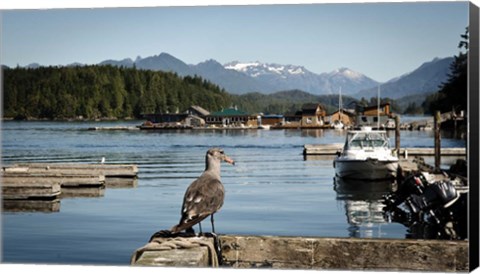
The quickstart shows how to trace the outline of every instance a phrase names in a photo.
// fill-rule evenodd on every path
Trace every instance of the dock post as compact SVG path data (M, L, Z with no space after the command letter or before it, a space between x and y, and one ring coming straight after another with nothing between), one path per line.
M400 152L400 118L397 114L395 117L395 148L398 155Z
M441 159L441 145L440 128L441 118L440 111L436 111L434 117L434 143L435 151L434 149L435 155L435 167L436 169L440 169Z

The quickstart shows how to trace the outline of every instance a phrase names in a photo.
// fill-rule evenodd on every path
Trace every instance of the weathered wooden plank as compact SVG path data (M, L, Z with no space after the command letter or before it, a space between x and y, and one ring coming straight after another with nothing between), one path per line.
M204 246L200 246L195 248L185 249L176 249L157 251L153 250L143 252L139 259L132 264L135 266L159 266L182 267L208 267L209 263L208 248Z
M41 182L19 182L4 180L6 178L2 178L2 196L4 200L17 199L36 199L41 198L45 199L57 197L61 191L61 187L60 183L56 182L47 181Z
M74 175L68 174L46 173L16 173L4 172L2 175L3 182L15 184L20 185L31 185L47 183L57 183L64 187L81 186L95 186L104 185L105 181L105 175Z
M18 163L12 167L27 167L30 169L41 169L50 170L48 169L57 170L78 170L79 173L82 170L103 172L102 174L106 176L135 176L138 172L138 167L135 165L109 164L89 164L67 163Z
M215 250L213 237L185 237L161 238L155 238L144 246L136 250L131 257L131 265L150 266L164 266L187 267L205 267L209 266L218 267L218 262Z
M17 172L21 173L44 174L78 175L102 175L108 177L136 177L138 173L138 167L135 165L115 165L107 164L109 165L99 164L71 164L49 163L20 163L9 167L5 167L4 170L7 173L13 173Z
M406 150L408 155L417 156L434 156L435 154L434 148L401 148L400 151L400 155L405 155ZM441 148L440 152L441 156L465 156L466 154L466 149L464 148Z
M319 238L260 236L247 236L223 235L219 237L222 244L223 265L238 268L253 268L262 267L300 269L357 270L420 271L430 271L449 272L468 271L468 241L418 240L372 239L338 238Z

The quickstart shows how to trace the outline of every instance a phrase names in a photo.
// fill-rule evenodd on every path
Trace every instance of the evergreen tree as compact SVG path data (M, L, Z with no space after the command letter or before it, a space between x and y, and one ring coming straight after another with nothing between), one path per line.
M430 102L429 107L429 111L433 113L438 110L442 112L466 110L468 105L467 96L468 86L467 88L468 72L468 40L469 34L467 26L465 33L460 37L464 40L460 40L458 47L460 50L458 56L455 56L454 62L451 64L447 82L443 83L440 87L439 93L431 96L427 98L427 102Z
M110 66L85 66L81 67L40 67L35 69L25 68L4 69L4 117L19 118L33 118L66 119L81 117L91 119L106 117L124 118L129 117L142 118L142 114L155 112L159 113L183 111L191 105L199 105L209 110L216 111L231 104L231 99L229 94L215 85L198 77L182 78L175 74L156 71L138 70L134 68L122 68Z

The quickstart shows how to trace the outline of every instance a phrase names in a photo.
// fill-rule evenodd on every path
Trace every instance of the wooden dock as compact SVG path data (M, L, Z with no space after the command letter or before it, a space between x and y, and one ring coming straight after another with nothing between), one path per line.
M98 176L102 175L106 177L127 178L133 178L137 176L138 172L138 167L135 165L102 164L91 164L57 163L19 163L12 166L4 168L4 172L16 173L49 174L72 175L94 175Z
M307 156L312 155L335 155L343 149L343 144L335 143L333 144L308 144L304 145L303 154ZM434 147L430 148L400 148L400 151L399 155L404 157L413 156L434 156L435 154ZM441 148L441 156L466 156L466 148Z
M88 130L95 131L128 131L139 130L141 129L135 126L114 126L112 127L92 127L88 128Z
M28 184L43 183L54 183L58 184L62 187L80 187L87 186L91 187L96 186L101 186L105 184L105 175L89 175L81 174L77 175L71 174L52 174L42 173L38 174L32 173L15 173L7 172L3 174L3 183L8 183L20 185Z
M250 236L233 235L219 235L222 257L219 267L245 268L304 269L327 270L369 270L392 271L416 271L457 272L468 271L469 267L468 250L469 245L467 241L396 239L325 238L321 237ZM183 244L184 248L162 248L157 245L150 243L134 252L131 265L156 266L199 267L215 267L208 260L212 255L208 253L208 249L193 245ZM195 241L194 238L182 238L186 241ZM183 256L186 252L188 248L188 260Z
M5 180L5 178L2 178L2 194L3 200L16 200L39 199L53 199L60 195L61 191L61 186L59 182L55 182L42 180L38 181L30 181L32 180L23 181L22 179L18 180Z
M118 188L135 187L137 181L138 167L134 165L90 164L66 163L19 163L9 166L3 167L1 173L3 206L6 211L42 211L55 212L60 203L52 202L61 198L80 197L103 197L105 192L105 187Z

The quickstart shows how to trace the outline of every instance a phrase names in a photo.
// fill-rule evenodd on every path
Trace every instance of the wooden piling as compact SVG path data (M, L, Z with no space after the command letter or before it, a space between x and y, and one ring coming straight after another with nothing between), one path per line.
M441 145L440 130L441 116L440 111L436 111L435 115L434 116L434 141L435 161L435 167L436 169L440 169L441 161Z
M397 114L395 117L395 148L397 152L398 154L400 150L400 118Z

